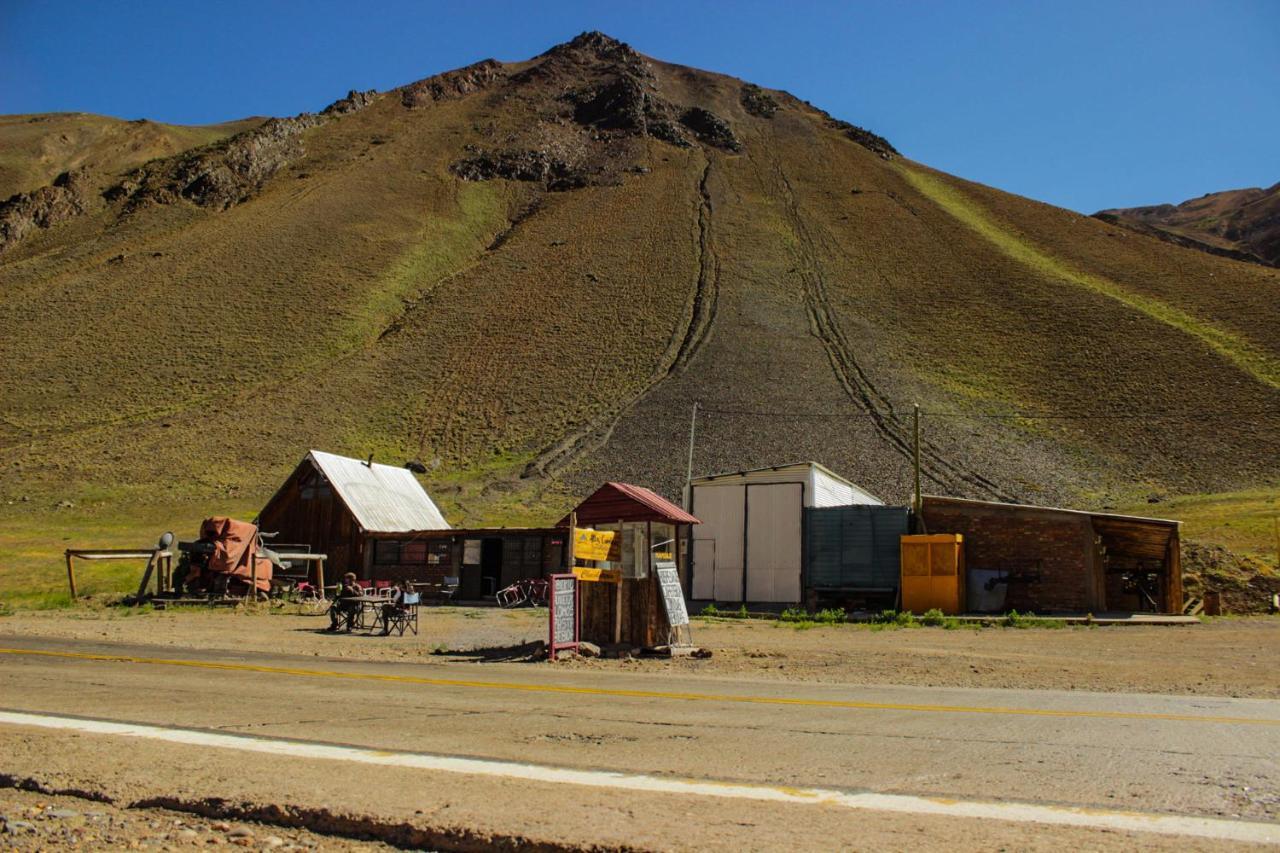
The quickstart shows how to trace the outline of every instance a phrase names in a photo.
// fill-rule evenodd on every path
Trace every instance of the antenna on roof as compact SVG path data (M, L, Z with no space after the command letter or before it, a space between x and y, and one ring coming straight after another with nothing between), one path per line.
M368 458L368 460L364 463L366 466L371 468L372 463L374 454L371 453Z

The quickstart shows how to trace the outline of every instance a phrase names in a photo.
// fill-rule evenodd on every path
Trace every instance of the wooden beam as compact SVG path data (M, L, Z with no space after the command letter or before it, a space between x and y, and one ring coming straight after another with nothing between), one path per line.
M618 645L621 641L623 598L623 584L621 580L621 573L620 571L614 599L614 621L613 642ZM624 521L619 518L617 537L619 552L620 564L625 565L625 554L623 550L625 546Z
M70 592L70 597L73 603L77 598L77 592L76 583L72 559L74 555L71 550L67 550L65 554L68 581Z
M160 551L153 551L147 565L137 592L137 598L140 599L146 594L146 590L149 584L151 576L161 553Z
M87 560L112 560L135 559L149 559L156 553L167 556L173 556L171 551L158 551L154 549L67 549L65 553L75 558Z

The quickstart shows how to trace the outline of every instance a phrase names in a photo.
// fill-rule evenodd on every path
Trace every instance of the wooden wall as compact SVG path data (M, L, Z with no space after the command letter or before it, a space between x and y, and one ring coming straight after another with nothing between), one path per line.
M646 578L621 581L621 642L638 647L649 647L666 644L668 640L669 627L655 573ZM578 585L582 599L581 639L599 645L614 644L618 585L607 583L583 582Z
M361 575L364 565L364 536L351 513L309 461L303 461L258 516L259 529L265 532L279 532L276 541L290 543L304 543L310 545L313 551L328 554L326 569L327 582L336 582L344 572L353 571Z

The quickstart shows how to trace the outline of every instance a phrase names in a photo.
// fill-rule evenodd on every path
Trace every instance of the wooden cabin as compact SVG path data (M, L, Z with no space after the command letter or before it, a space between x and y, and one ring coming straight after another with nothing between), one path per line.
M263 509L256 520L262 531L279 533L274 541L306 544L315 552L328 554L328 580L333 581L349 570L362 578L385 578L412 577L399 569L403 565L428 565L433 554L430 534L450 531L450 526L411 470L311 449ZM435 547L438 562L440 546Z

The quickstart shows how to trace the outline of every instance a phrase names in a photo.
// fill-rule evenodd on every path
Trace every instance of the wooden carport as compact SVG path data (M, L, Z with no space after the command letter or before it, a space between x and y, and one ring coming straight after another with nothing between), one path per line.
M983 501L927 495L922 498L921 518L928 533L957 533L963 536L967 569L998 572L1010 579L1006 609L1051 613L1153 612L1182 614L1183 592L1178 521L1049 507Z

